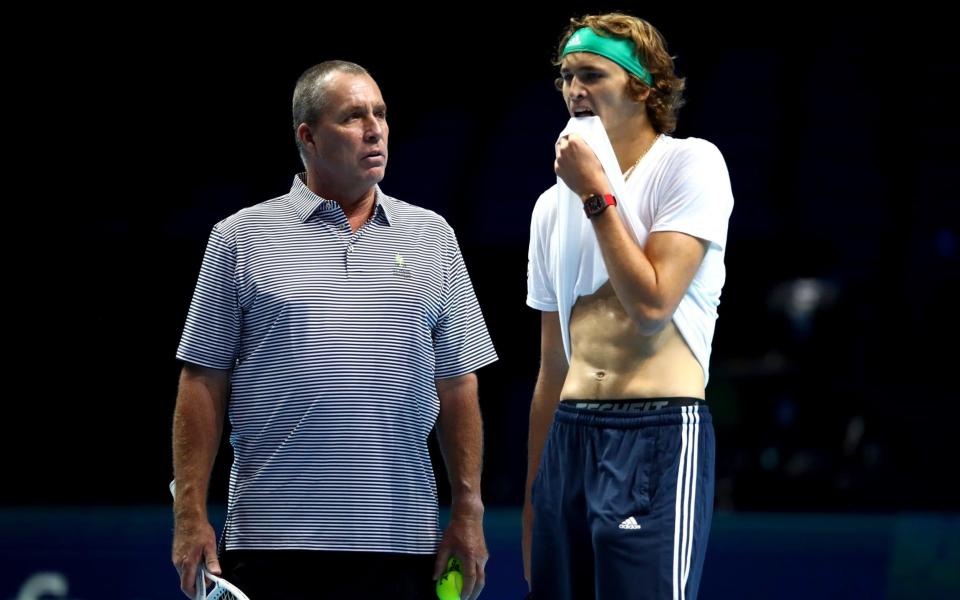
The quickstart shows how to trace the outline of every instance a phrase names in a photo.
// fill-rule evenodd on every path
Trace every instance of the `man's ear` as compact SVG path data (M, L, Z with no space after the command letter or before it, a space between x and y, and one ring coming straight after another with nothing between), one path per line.
M302 147L307 151L308 155L311 154L315 155L318 149L317 149L314 135L309 125L304 122L299 125L296 132L297 137Z

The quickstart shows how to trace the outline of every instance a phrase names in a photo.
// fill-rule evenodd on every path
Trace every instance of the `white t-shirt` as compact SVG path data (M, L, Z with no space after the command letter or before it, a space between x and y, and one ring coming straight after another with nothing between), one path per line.
M624 185L625 200L618 198L620 211L629 206L648 232L671 231L681 232L710 242L705 257L673 316L673 321L703 369L705 385L709 376L709 360L721 290L725 279L724 255L729 217L732 210L733 200L728 171L720 151L708 141L696 138L679 139L662 135L641 161ZM558 185L554 185L539 197L533 212L528 260L528 306L543 311L559 311L558 299L563 293L577 297L593 293L600 286L593 283L584 287L582 276L567 290L559 290L558 276L564 251L558 233ZM569 340L569 317L560 321L565 338ZM646 240L642 232L634 232L642 240Z

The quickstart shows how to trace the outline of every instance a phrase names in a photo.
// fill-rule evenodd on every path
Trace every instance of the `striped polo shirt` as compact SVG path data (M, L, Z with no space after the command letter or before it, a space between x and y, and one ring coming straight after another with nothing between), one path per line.
M440 537L436 485L426 442L440 411L435 380L469 373L497 359L452 228L437 214L387 196L377 186L374 216L354 233L338 203L320 198L306 187L302 173L294 178L290 193L242 210L218 223L212 230L177 355L180 360L209 368L232 369L229 417L233 429L230 441L234 451L224 535L226 549L301 549L425 554L435 552Z

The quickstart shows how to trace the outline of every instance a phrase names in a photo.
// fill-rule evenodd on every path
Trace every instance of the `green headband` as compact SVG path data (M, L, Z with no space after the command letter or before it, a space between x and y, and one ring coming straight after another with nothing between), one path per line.
M600 36L589 27L584 27L573 33L564 47L561 58L573 52L587 52L596 54L606 57L638 77L649 86L653 86L653 79L650 73L637 59L635 51L636 47L634 43L626 39Z

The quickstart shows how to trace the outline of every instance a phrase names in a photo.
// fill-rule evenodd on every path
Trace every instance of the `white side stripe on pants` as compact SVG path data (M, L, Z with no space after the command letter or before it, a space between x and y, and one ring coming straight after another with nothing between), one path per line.
M676 490L673 572L673 600L685 600L685 589L688 580L693 542L693 527L696 503L697 462L699 429L699 407L682 407L682 418L681 443Z

